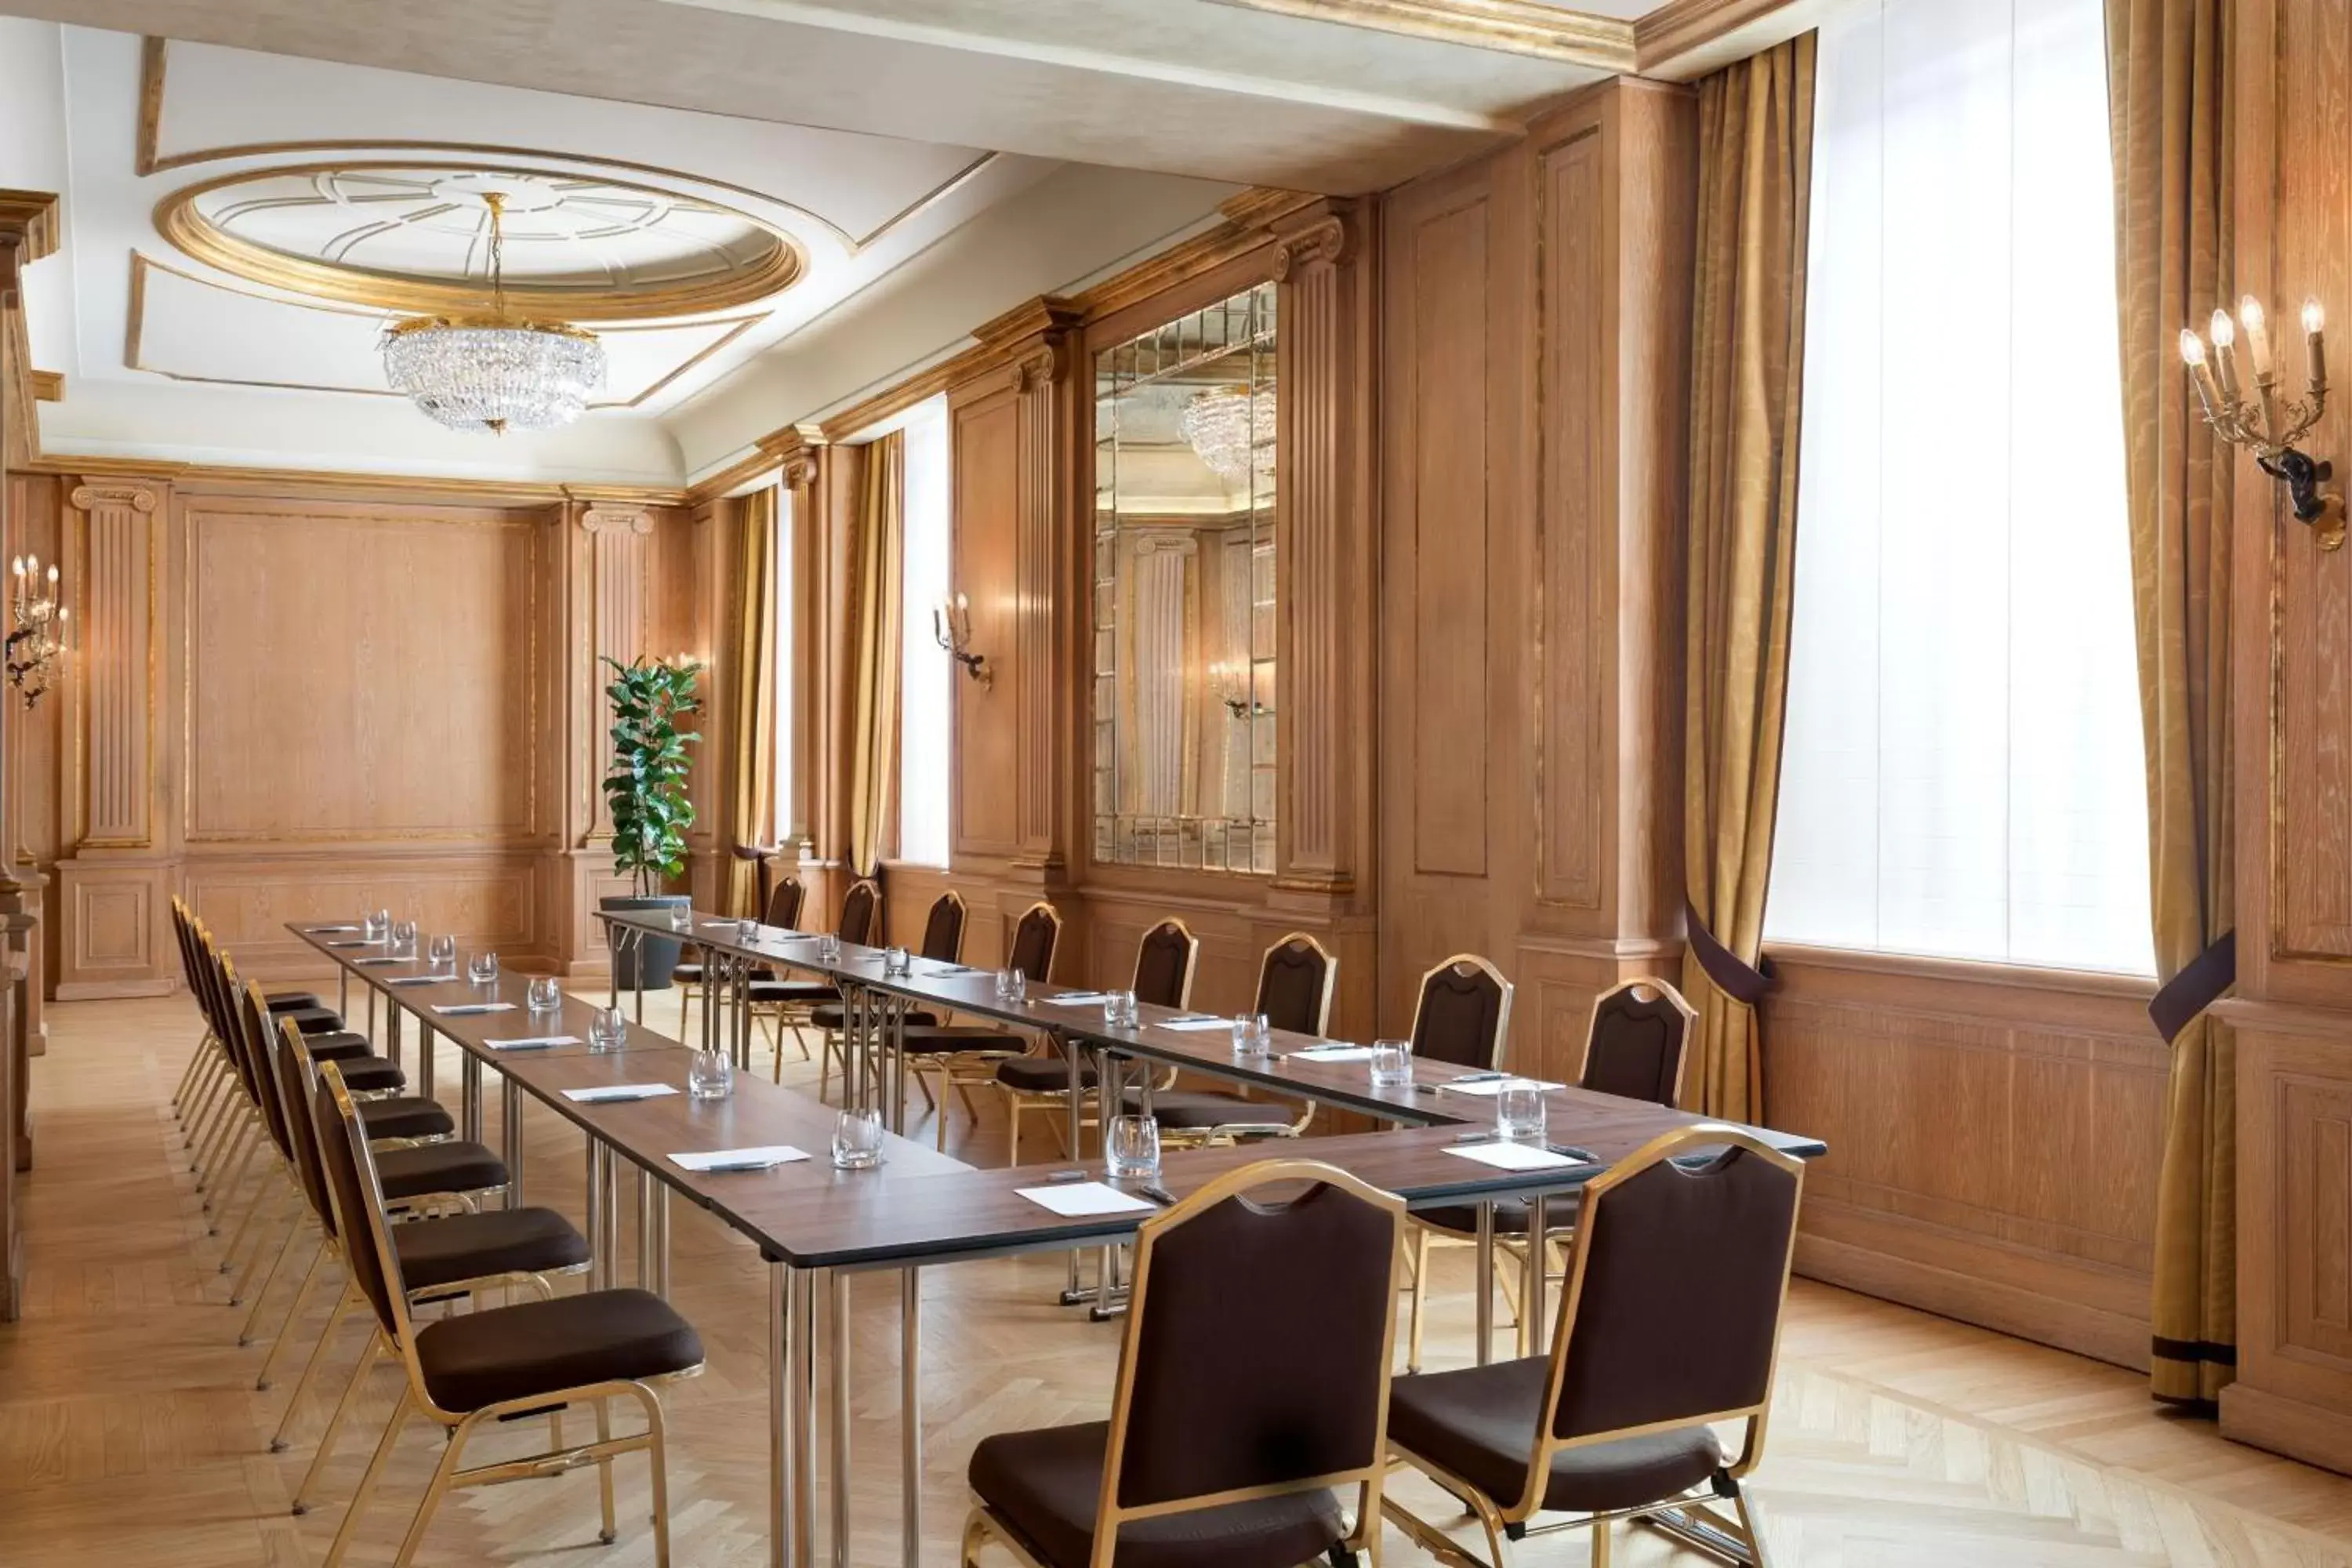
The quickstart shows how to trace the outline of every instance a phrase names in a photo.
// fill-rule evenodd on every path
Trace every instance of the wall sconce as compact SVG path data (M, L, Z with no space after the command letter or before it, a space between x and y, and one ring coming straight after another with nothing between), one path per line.
M2346 510L2342 495L2321 488L2332 478L2332 462L2309 457L2294 445L2324 415L2327 393L2323 339L2324 314L2316 300L2305 304L2301 314L2307 352L2307 397L2300 401L2282 400L2261 302L2250 294L2242 300L2235 322L2226 310L2215 310L2210 328L2210 346L2191 329L2180 333L2180 352L2200 399L2207 423L2221 439L2251 451L2264 472L2286 484L2295 519L2312 528L2314 540L2324 552L2339 549L2346 538ZM2236 368L2236 337L2242 327L2254 383L2254 406L2250 408L2242 395Z
M64 654L71 611L59 602L59 574L57 565L48 567L44 580L37 556L12 560L14 584L11 608L13 627L1 646L7 679L21 691L26 707L32 708L49 688Z
M987 668L985 656L969 651L971 631L967 596L960 592L946 595L933 612L935 640L984 689L992 689L992 672Z
M1220 661L1210 664L1208 675L1212 694L1226 707L1232 718L1238 720L1266 713L1270 710L1255 700L1251 683L1251 670L1247 664Z

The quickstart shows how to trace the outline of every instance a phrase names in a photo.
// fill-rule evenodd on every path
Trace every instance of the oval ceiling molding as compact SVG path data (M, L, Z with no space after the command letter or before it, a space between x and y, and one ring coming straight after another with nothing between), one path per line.
M674 318L740 306L778 294L800 278L805 260L793 238L758 217L705 199L605 175L483 163L371 161L256 168L191 185L163 198L153 217L159 233L185 255L236 277L310 297L413 314L478 311L488 304L489 193L504 196L506 300L516 315L596 322Z

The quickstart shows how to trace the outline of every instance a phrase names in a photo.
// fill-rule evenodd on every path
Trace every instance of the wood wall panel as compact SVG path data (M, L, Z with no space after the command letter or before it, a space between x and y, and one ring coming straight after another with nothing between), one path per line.
M152 660L160 572L159 490L144 484L78 485L71 493L71 503L81 515L77 555L69 563L68 594L78 605L81 644L77 694L86 784L79 837L86 847L144 847L151 842L155 715Z
M225 852L192 857L184 869L182 894L244 969L264 973L304 966L313 956L284 930L285 922L328 920L382 906L417 920L423 931L457 934L462 947L487 945L515 957L528 954L545 936L539 860L530 854L423 853L397 847L357 855L340 851L259 856Z
M186 506L189 677L186 840L190 843L370 841L393 838L494 842L535 832L544 805L538 698L544 567L533 517L488 510L352 508L205 499Z
M988 687L963 678L953 681L957 784L951 802L951 842L956 857L1005 858L1015 852L1019 840L1016 789L1022 646L1018 637L1019 528L1017 509L1020 406L1008 386L998 381L968 400L959 398L951 410L953 581L971 602L971 647L988 658L993 675Z

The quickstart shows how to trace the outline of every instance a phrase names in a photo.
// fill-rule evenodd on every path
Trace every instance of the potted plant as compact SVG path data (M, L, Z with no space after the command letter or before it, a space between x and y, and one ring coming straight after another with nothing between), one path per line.
M639 658L626 666L604 656L614 677L604 689L610 704L612 754L603 785L613 828L614 869L631 878L632 893L604 897L601 907L610 910L639 910L687 905L689 897L663 891L664 884L685 871L688 850L686 832L696 817L687 793L688 743L700 740L698 732L680 730L680 722L700 710L696 688L702 667L682 658L672 663ZM615 953L616 982L625 987L667 988L683 946L678 939L647 934Z

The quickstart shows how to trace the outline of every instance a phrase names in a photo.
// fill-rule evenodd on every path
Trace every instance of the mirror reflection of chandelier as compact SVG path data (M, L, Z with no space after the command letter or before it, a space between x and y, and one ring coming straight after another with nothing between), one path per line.
M1204 464L1231 483L1271 477L1275 468L1276 396L1273 387L1262 387L1254 392L1243 386L1228 385L1207 390L1192 399L1182 410L1179 426L1183 436Z
M575 421L605 378L605 352L594 333L567 324L509 320L503 298L503 193L488 191L481 198L489 210L490 310L483 315L410 318L387 328L381 345L389 383L433 419L453 429L495 433L553 428Z

